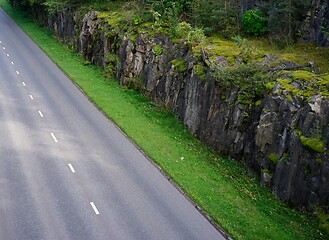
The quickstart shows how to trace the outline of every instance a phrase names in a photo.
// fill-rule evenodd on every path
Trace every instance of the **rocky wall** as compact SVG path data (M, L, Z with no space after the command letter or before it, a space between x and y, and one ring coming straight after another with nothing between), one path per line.
M313 42L321 46L328 47L329 45L329 1L325 0L311 0L311 6L312 6L308 12L305 20L301 26L300 31L301 35L299 39L301 41L309 42Z
M289 99L280 91L280 83L275 84L273 93L269 94L265 93L260 103L252 106L241 104L238 100L238 87L225 88L221 87L220 79L214 79L210 74L211 69L206 62L194 57L188 46L174 42L167 36L159 34L152 37L146 34L139 34L134 41L122 32L113 34L112 27L97 17L98 12L92 11L85 15L81 22L77 22L75 13L58 14L49 18L49 25L61 38L75 46L87 60L97 65L105 67L109 64L115 64L117 71L117 76L122 85L134 84L143 90L153 101L163 104L173 111L177 117L181 120L196 137L220 153L245 164L248 169L259 176L261 183L272 189L273 193L285 201L302 209L310 209L315 205L329 207L329 160L328 156L329 142L329 100L318 95L313 97L310 102L296 97ZM201 64L205 71L205 77L199 77L195 66ZM160 47L162 51L156 51L156 47ZM115 55L119 58L108 57Z

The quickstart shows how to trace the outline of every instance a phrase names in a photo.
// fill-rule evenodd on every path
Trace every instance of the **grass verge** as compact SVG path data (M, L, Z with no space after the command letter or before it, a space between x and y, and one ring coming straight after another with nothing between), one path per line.
M88 65L76 54L60 43L50 34L44 31L22 12L12 9L6 0L0 0L0 5L28 34L85 92L94 103L125 132L135 142L144 150L146 154L165 170L192 199L198 204L230 235L235 239L326 239L318 229L316 222L305 214L291 209L276 199L267 189L260 187L257 180L248 176L243 168L236 163L221 157L195 139L187 130L171 113L149 101L135 91L121 88L116 80L110 80L104 77L101 69Z

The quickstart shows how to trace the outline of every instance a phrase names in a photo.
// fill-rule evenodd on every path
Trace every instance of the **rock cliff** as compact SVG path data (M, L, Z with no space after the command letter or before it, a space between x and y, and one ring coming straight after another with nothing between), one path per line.
M309 42L314 42L319 45L324 46L329 46L329 1L323 0L312 0L311 3L312 8L308 11L305 19L301 26L301 36L299 40Z
M287 81L278 81L272 86L270 91L265 91L257 104L245 104L239 101L239 86L224 87L221 83L221 79L213 77L211 73L212 67L205 58L195 56L188 45L183 43L174 43L171 38L161 33L149 34L140 32L136 36L122 31L100 17L98 12L94 11L89 12L81 18L78 12L71 11L63 13L57 13L48 17L48 26L67 43L75 47L88 61L105 68L110 65L115 67L117 77L122 85L128 85L139 88L153 101L163 104L173 111L178 118L185 123L189 130L199 139L220 153L245 164L250 171L259 176L261 183L267 186L281 199L301 209L310 209L314 206L329 207L329 100L327 95L320 92L309 97L305 97L299 94L288 94L291 89L287 87ZM288 83L297 91L306 88L301 81L293 77ZM216 56L224 65L228 64L223 56ZM324 89L328 89L328 83L324 83Z

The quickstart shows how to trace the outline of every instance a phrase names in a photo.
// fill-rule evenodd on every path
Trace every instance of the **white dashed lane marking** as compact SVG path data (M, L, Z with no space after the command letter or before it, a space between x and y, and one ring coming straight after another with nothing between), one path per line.
M75 170L71 164L68 164L69 167L72 173L75 173Z
M54 141L57 143L58 141L54 134L55 133L51 133L51 135Z
M93 203L95 202L90 202L90 204L92 208L96 215L99 215L100 213L97 208L95 204ZM68 164L68 166L71 172L74 173L75 173L75 170L73 166L71 165L73 164ZM58 141L55 135L53 134L55 133L50 133L52 138L53 138L53 140L57 143ZM43 118L44 116L42 112L40 111L38 111L39 115ZM32 100L34 99L32 95L29 95L30 99ZM26 86L26 83L24 82L21 83L23 84L21 85ZM19 71L16 71L16 74L19 75L20 75ZM10 56L7 52L6 56L8 57ZM15 62L11 61L11 64L14 65L14 63ZM4 51L7 48L3 47L2 47ZM2 44L2 41L0 41L0 44Z
M94 203L95 202L90 202L91 205L96 215L99 215L100 214L97 208Z

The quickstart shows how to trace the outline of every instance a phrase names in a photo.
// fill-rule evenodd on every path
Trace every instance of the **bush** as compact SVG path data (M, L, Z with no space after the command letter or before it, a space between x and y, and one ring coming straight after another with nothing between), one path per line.
M249 35L260 36L266 33L266 24L265 17L264 13L260 10L249 10L244 13L242 20L243 31Z

